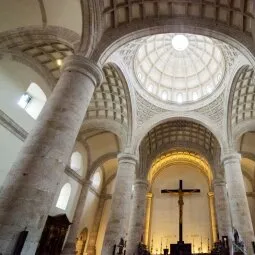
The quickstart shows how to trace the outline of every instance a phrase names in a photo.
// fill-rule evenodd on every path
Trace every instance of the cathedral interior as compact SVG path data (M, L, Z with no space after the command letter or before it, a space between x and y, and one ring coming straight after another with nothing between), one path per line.
M0 254L45 255L71 254L84 255L200 254L255 254L255 4L253 0L23 0L0 0L0 209ZM222 253L216 249L222 246L229 253ZM186 244L190 251L180 251ZM177 244L178 251L171 244Z

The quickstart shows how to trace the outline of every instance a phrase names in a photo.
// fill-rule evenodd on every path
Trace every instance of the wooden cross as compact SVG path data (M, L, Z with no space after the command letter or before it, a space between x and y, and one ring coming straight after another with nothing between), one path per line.
M173 190L167 189L161 190L161 193L164 193L175 194L179 196L178 205L179 203L179 242L183 242L183 207L184 203L183 201L183 197L185 194L198 193L200 192L200 189L183 189L182 186L182 180L180 180L179 183L179 189L171 189Z

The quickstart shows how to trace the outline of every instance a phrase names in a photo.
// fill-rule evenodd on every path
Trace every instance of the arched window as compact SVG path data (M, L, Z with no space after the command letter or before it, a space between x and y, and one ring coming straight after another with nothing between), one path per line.
M80 171L82 166L82 157L80 153L76 151L76 152L73 153L71 157L70 167L75 171Z
M60 192L59 197L56 204L56 207L61 209L64 210L66 209L71 193L71 185L68 183L66 183L62 188Z
M99 171L98 171L93 175L92 184L95 189L99 189L101 182L101 176Z
M27 90L21 97L18 102L18 105L26 111L32 118L37 119L37 118L41 111L47 99L45 94L42 90L37 84L33 83L31 83Z
M182 93L178 93L177 97L177 101L180 105L183 101L183 97Z

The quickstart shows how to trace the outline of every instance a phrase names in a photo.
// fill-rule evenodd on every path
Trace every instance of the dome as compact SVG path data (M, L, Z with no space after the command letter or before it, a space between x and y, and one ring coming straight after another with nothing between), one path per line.
M225 68L225 63L223 54L219 46L217 46L217 40L212 39L204 36L189 34L159 34L144 38L136 53L134 60L134 68L136 77L141 87L155 97L161 100L177 103L181 103L198 101L212 93L220 84L224 74Z

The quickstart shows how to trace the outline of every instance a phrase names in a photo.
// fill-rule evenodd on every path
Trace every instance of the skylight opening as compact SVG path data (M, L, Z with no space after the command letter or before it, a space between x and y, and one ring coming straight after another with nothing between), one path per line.
M188 38L186 36L182 35L175 35L172 40L172 45L175 50L179 51L183 51L188 47L189 43Z

